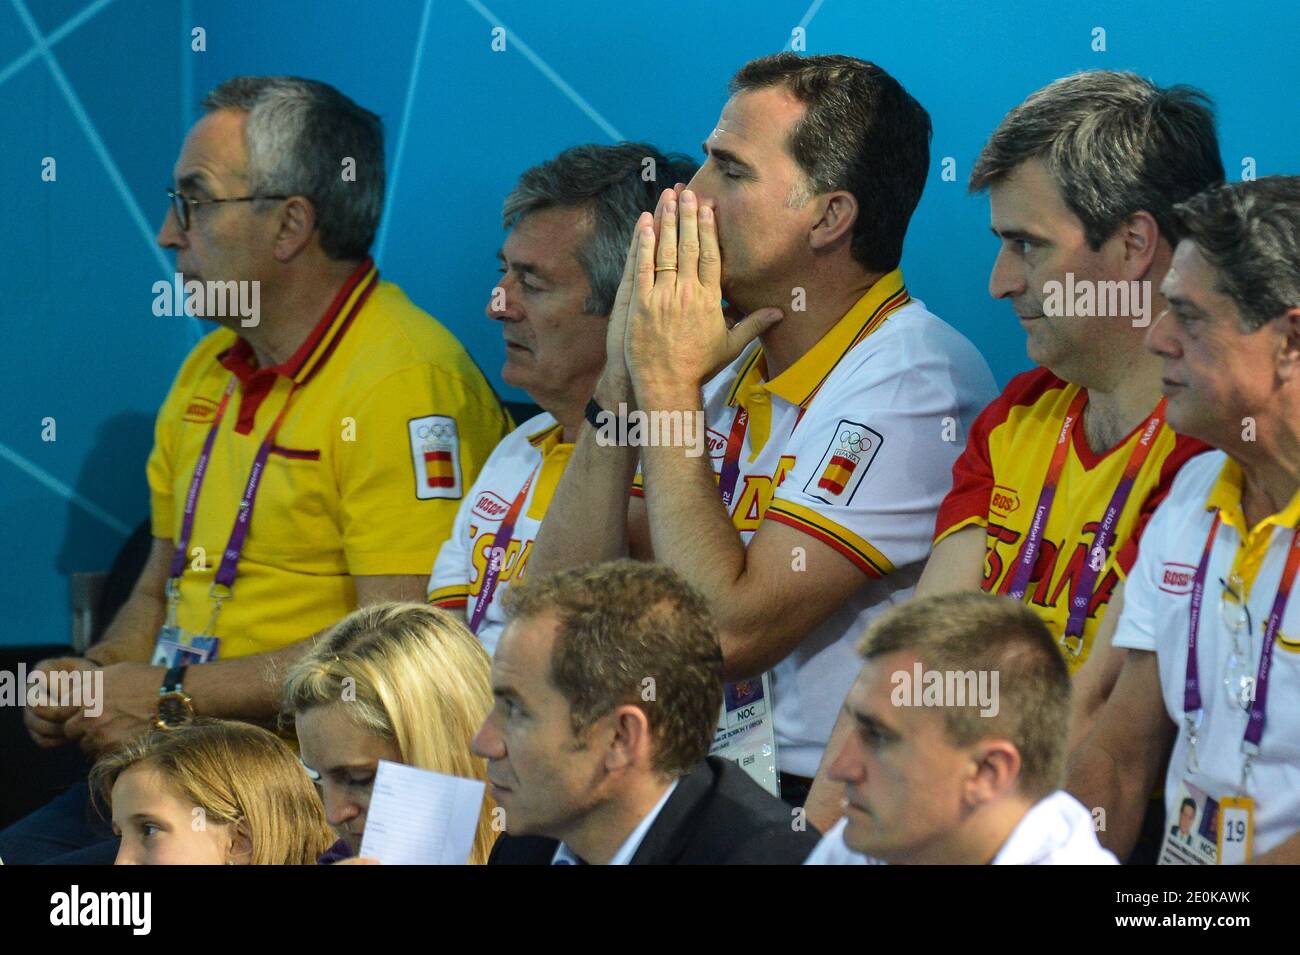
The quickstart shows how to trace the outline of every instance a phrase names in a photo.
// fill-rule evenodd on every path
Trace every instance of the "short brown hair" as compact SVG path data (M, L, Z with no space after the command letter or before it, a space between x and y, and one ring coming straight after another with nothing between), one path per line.
M991 737L1004 738L1015 744L1022 760L1018 785L1022 794L1038 800L1060 788L1064 781L1071 687L1068 669L1046 626L1034 612L1018 601L977 591L914 599L876 617L858 646L866 661L896 652L913 651L927 670L945 672L989 671L999 673L997 715L985 716L974 706L944 706L942 714L948 737L954 745L963 746Z
M710 611L703 597L668 567L631 560L621 560L566 571L513 584L503 598L508 620L533 619L551 611L561 622L551 659L549 679L570 704L573 733L580 736L597 720L621 705L635 705L645 713L654 745L653 768L664 775L683 776L705 757L713 740L723 698L721 648Z
M1172 229L1172 206L1224 178L1211 100L1202 92L1186 85L1161 88L1132 72L1096 70L1072 74L1037 90L1005 116L981 151L970 176L969 190L979 192L1009 176L1022 163L1035 158L1043 159L1067 207L1081 221L1089 246L1096 251L1128 217L1141 210L1150 213L1168 240Z
M928 113L893 76L874 63L843 55L802 56L788 51L752 60L731 80L731 93L781 87L807 106L805 113L792 130L787 148L809 180L814 196L843 189L856 197L858 208L851 244L852 257L869 270L889 272L899 265L908 224L923 192L929 168L932 127Z

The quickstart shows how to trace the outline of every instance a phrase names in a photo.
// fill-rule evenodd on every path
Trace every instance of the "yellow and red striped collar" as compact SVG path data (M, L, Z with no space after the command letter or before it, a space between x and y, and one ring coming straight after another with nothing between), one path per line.
M882 325L888 316L911 301L900 269L895 269L879 279L814 346L787 369L770 381L764 381L766 362L761 343L742 367L728 395L727 403L734 406L742 394L759 387L799 407L806 406L845 355Z

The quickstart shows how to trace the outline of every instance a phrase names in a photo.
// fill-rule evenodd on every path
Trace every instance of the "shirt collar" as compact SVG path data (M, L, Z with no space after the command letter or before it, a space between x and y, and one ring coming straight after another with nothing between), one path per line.
M545 457L557 448L566 446L562 440L563 434L563 425L558 421L527 436L529 443ZM567 447L573 447L570 443Z
M674 779L656 804L626 839L610 860L609 865L627 865L635 855L649 830L654 823L679 783L680 779ZM584 864L563 841L562 841L557 848L551 864Z
M296 384L303 384L325 363L362 304L378 282L378 271L368 256L347 278L322 317L296 352L281 364L262 369L255 367L253 348L245 338L239 337L233 345L218 356L218 361L235 375L245 385L256 375L278 375L291 379Z
M1244 475L1238 462L1230 456L1225 456L1224 463L1206 500L1205 507L1207 511L1217 510L1223 514L1225 522L1233 526L1244 536L1250 529L1246 527L1241 507ZM1297 492L1283 510L1264 519L1260 524L1271 524L1287 527L1300 527L1300 491Z
M890 314L910 301L901 270L895 269L877 280L844 316L808 351L787 369L770 381L762 382L761 376L766 373L766 363L760 343L742 369L728 396L728 405L734 405L745 389L759 386L794 405L805 407L844 356L879 327Z

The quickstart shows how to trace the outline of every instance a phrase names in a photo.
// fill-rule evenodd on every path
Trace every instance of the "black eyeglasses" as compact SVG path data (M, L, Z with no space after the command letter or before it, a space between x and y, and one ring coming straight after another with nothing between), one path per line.
M172 208L176 216L181 231L188 231L190 224L190 207L195 206L231 202L241 202L265 200L284 200L291 197L284 195L259 195L210 199L197 199L188 197L168 188L167 193L172 203Z

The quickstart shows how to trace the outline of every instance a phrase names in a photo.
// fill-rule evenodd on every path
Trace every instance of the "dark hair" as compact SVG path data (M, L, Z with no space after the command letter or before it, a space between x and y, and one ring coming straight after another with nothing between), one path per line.
M1217 273L1221 290L1237 304L1243 326L1252 332L1292 308L1300 307L1300 176L1270 176L1251 181L1215 186L1173 208L1175 238L1192 241Z
M333 260L360 260L369 253L382 214L385 186L383 123L377 115L361 107L332 86L318 81L286 76L258 77L245 76L229 79L212 90L201 103L206 112L229 109L247 112L245 131L248 154L247 184L253 194L306 196L314 206L322 251ZM347 160L354 162L355 181L343 177Z
M852 193L859 205L851 245L852 257L869 270L886 272L898 267L909 221L922 195L928 173L932 129L929 114L889 73L873 63L843 55L800 56L789 51L752 60L737 73L730 84L733 93L781 86L807 106L803 117L792 127L788 150L808 178L813 195L842 190Z
M508 619L532 619L551 611L560 623L550 665L550 680L570 704L572 732L579 737L597 720L622 705L635 705L645 713L654 745L653 768L662 775L683 776L709 753L723 699L721 648L709 608L700 594L666 566L622 559L514 583L502 598Z
M1081 221L1089 245L1095 252L1132 214L1143 210L1151 214L1167 239L1172 231L1172 206L1224 178L1211 99L1197 89L1180 85L1163 89L1134 73L1098 70L1075 73L1038 90L1006 115L983 148L970 175L969 190L979 192L1008 176L1026 160L1043 159L1067 207Z
M689 182L697 168L695 161L681 153L664 154L648 143L624 142L613 145L589 144L571 147L549 160L525 171L503 205L503 225L512 229L523 217L540 210L555 207L587 209L592 229L577 251L577 256L592 289L584 307L588 314L607 316L612 310L635 223L641 212L654 210L661 192L679 182Z
M1019 791L1037 800L1060 788L1064 781L1071 686L1068 668L1047 627L1033 611L1018 601L977 591L951 593L911 600L887 611L873 621L858 648L866 660L897 652L913 651L926 669L946 673L997 672L997 715L984 716L978 707L953 705L943 708L942 715L949 739L959 747L994 736L1014 743L1021 756Z

